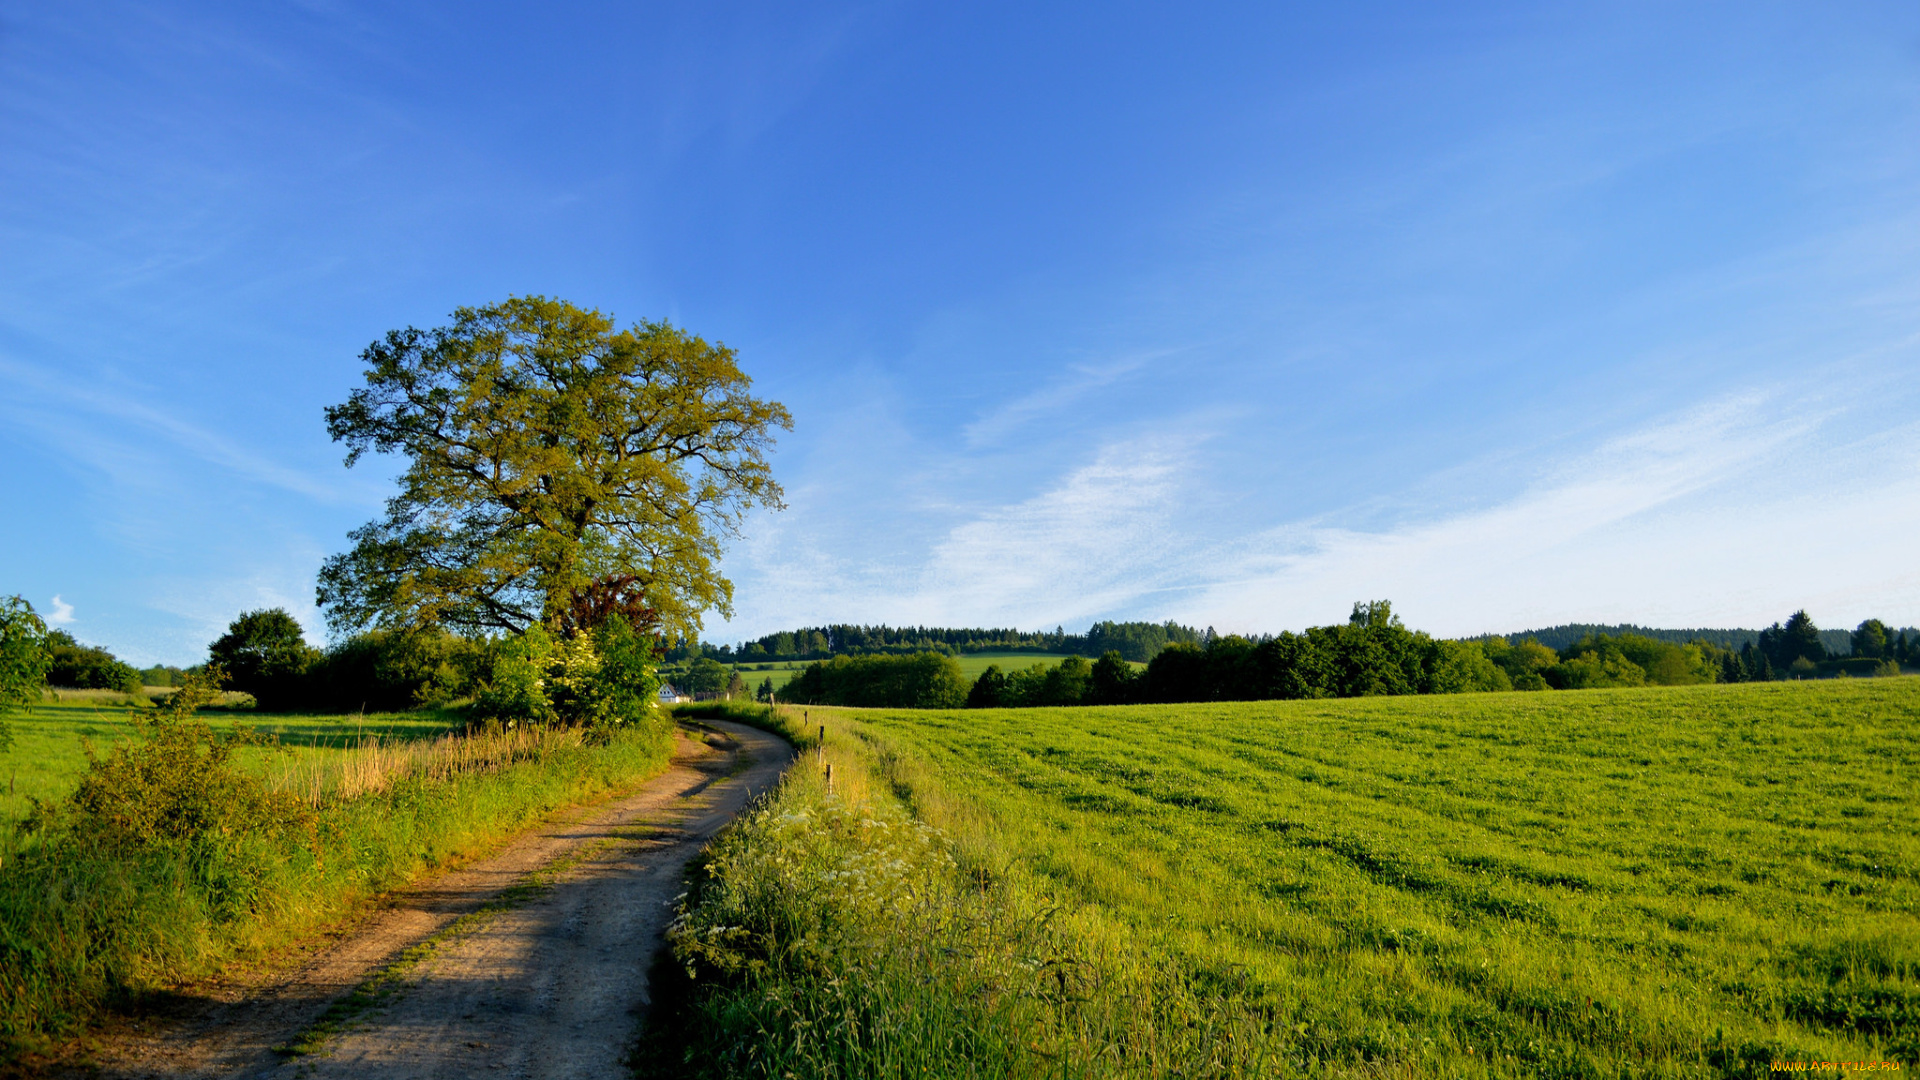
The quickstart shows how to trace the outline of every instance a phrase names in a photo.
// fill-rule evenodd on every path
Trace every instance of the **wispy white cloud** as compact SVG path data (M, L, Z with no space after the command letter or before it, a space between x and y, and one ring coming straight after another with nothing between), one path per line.
M75 422L77 416L132 424L198 460L219 467L229 474L326 502L347 501L343 484L323 482L298 470L273 462L263 453L136 400L57 376L39 367L0 356L0 378L39 396L38 409L17 392L12 407L4 410L17 424L33 427L68 454L77 456L132 486L151 478L151 454L115 454L105 449L90 425ZM137 465L138 474L128 474L127 465Z
M1391 598L1410 624L1439 633L1464 634L1573 621L1625 621L1669 626L1757 625L1802 605L1837 623L1876 614L1904 620L1920 615L1920 576L1903 561L1900 548L1920 523L1920 426L1881 431L1876 441L1898 449L1870 460L1906 463L1863 476L1851 440L1823 424L1835 416L1784 396L1732 398L1640 430L1566 462L1529 488L1490 508L1361 533L1329 522L1305 522L1263 532L1209 558L1223 573L1176 605L1175 616L1243 631L1267 631L1339 620L1353 600Z
M1759 625L1801 606L1837 626L1869 615L1920 623L1920 574L1904 551L1920 527L1920 424L1862 420L1873 390L1842 400L1794 387L1725 398L1654 422L1547 467L1512 493L1468 512L1436 513L1417 487L1399 499L1370 499L1352 515L1332 513L1223 537L1188 512L1208 484L1191 439L1112 443L1036 497L975 513L926 548L862 565L787 542L758 551L737 627L747 634L828 620L1079 628L1100 617L1174 619L1227 631L1267 632L1339 621L1354 600L1390 599L1411 625L1441 634L1467 634L1573 621L1626 621L1669 626ZM1386 524L1369 529L1350 524L1354 515Z
M60 595L56 594L51 599L51 611L46 617L47 622L61 626L72 625L76 620L73 605L64 601Z
M732 561L743 580L741 609L732 622L714 627L715 633L754 635L785 627L832 621L1027 626L1092 619L1157 587L1179 552L1180 486L1193 476L1193 449L1206 436L1182 433L1112 442L1030 499L979 510L928 540L859 557L817 540L808 520L821 511L796 498L793 518L760 520Z
M1132 356L1105 365L1074 365L1065 376L1033 392L997 406L962 429L968 446L974 449L997 444L1021 427L1054 415L1079 403L1104 388L1122 381L1139 372L1152 361L1174 354L1177 350L1161 350Z
M1027 501L987 512L951 530L932 550L910 596L919 621L1022 626L1086 619L1135 601L1142 593L1158 586L1179 561L1182 542L1177 525L1180 481L1191 472L1191 445L1174 437L1109 444L1092 462L1072 471L1057 486Z

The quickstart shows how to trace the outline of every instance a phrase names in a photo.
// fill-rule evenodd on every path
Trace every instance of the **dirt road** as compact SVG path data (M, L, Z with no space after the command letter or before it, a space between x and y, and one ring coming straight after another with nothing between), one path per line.
M626 1074L622 1062L648 998L647 974L690 860L750 799L773 785L792 755L786 742L758 730L716 721L707 740L681 735L673 768L633 794L534 831L492 858L428 882L367 919L275 985L218 987L188 1001L171 1017L116 1033L94 1048L91 1075L114 1077L616 1077ZM290 1057L277 1050L296 1043L310 1051Z

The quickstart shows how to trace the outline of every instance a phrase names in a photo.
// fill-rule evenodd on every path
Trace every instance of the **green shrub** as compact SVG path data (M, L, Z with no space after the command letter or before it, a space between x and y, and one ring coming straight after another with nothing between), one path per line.
M472 694L485 658L482 645L441 631L429 630L378 630L356 635L330 648L309 670L309 700L317 707L343 711L396 711L449 702Z
M966 704L969 688L956 660L940 653L924 652L906 656L877 655L837 656L807 666L779 693L782 701L799 704L831 704L874 707L957 708Z
M658 686L651 645L622 621L612 620L597 631L558 640L539 627L496 643L491 667L474 700L472 711L480 719L505 723L539 723L600 728L644 721L654 715Z
M521 635L504 639L496 644L490 669L473 702L473 711L481 718L504 722L548 723L558 718L545 687L545 676L553 645L551 637L542 628L534 627Z
M609 720L614 723L639 723L657 715L660 683L655 670L656 654L653 643L634 630L625 620L606 621L594 634L594 643L599 652L601 689Z
M47 633L45 643L48 662L45 679L48 685L76 689L108 689L134 694L139 693L142 685L139 672L104 649L81 645L68 632L56 630Z
M191 675L157 715L129 714L137 738L111 747L105 756L98 755L90 744L83 747L89 766L69 800L70 827L93 842L113 849L174 844L192 846L250 833L271 833L304 820L304 810L294 798L270 792L259 778L240 769L234 762L234 749L262 741L249 729L236 726L221 734L193 715L217 696L221 673L212 669Z
M4 719L8 712L38 702L50 659L47 649L47 635L45 627L28 602L17 595L0 601L0 751L9 748L13 737Z

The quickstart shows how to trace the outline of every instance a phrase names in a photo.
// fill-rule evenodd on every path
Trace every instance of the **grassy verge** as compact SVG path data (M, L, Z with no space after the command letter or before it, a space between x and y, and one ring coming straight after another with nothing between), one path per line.
M671 1058L698 1076L1748 1076L1785 1061L1920 1061L1920 814L1911 777L1920 755L1920 679L1892 679L1541 694L955 713L810 710L828 737L774 797L715 847L675 934L676 958L690 978Z
M57 817L37 831L15 830L0 840L0 1036L14 1053L71 1030L101 1009L170 983L205 976L227 962L284 946L343 916L374 894L405 885L422 872L480 854L560 808L622 790L666 767L671 733L665 721L598 739L573 731L492 733L399 746L373 741L273 774L271 759L261 769L286 797L309 808L300 827L214 834L194 842L108 849Z

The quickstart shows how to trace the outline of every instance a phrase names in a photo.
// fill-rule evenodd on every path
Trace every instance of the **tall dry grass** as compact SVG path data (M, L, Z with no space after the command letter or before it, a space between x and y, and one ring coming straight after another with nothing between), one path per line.
M523 762L538 761L585 746L588 736L581 728L560 729L525 725L467 733L450 732L436 739L412 739L364 735L338 754L287 760L267 779L272 790L293 794L315 807L387 793L406 781L442 783L473 775L496 772Z

